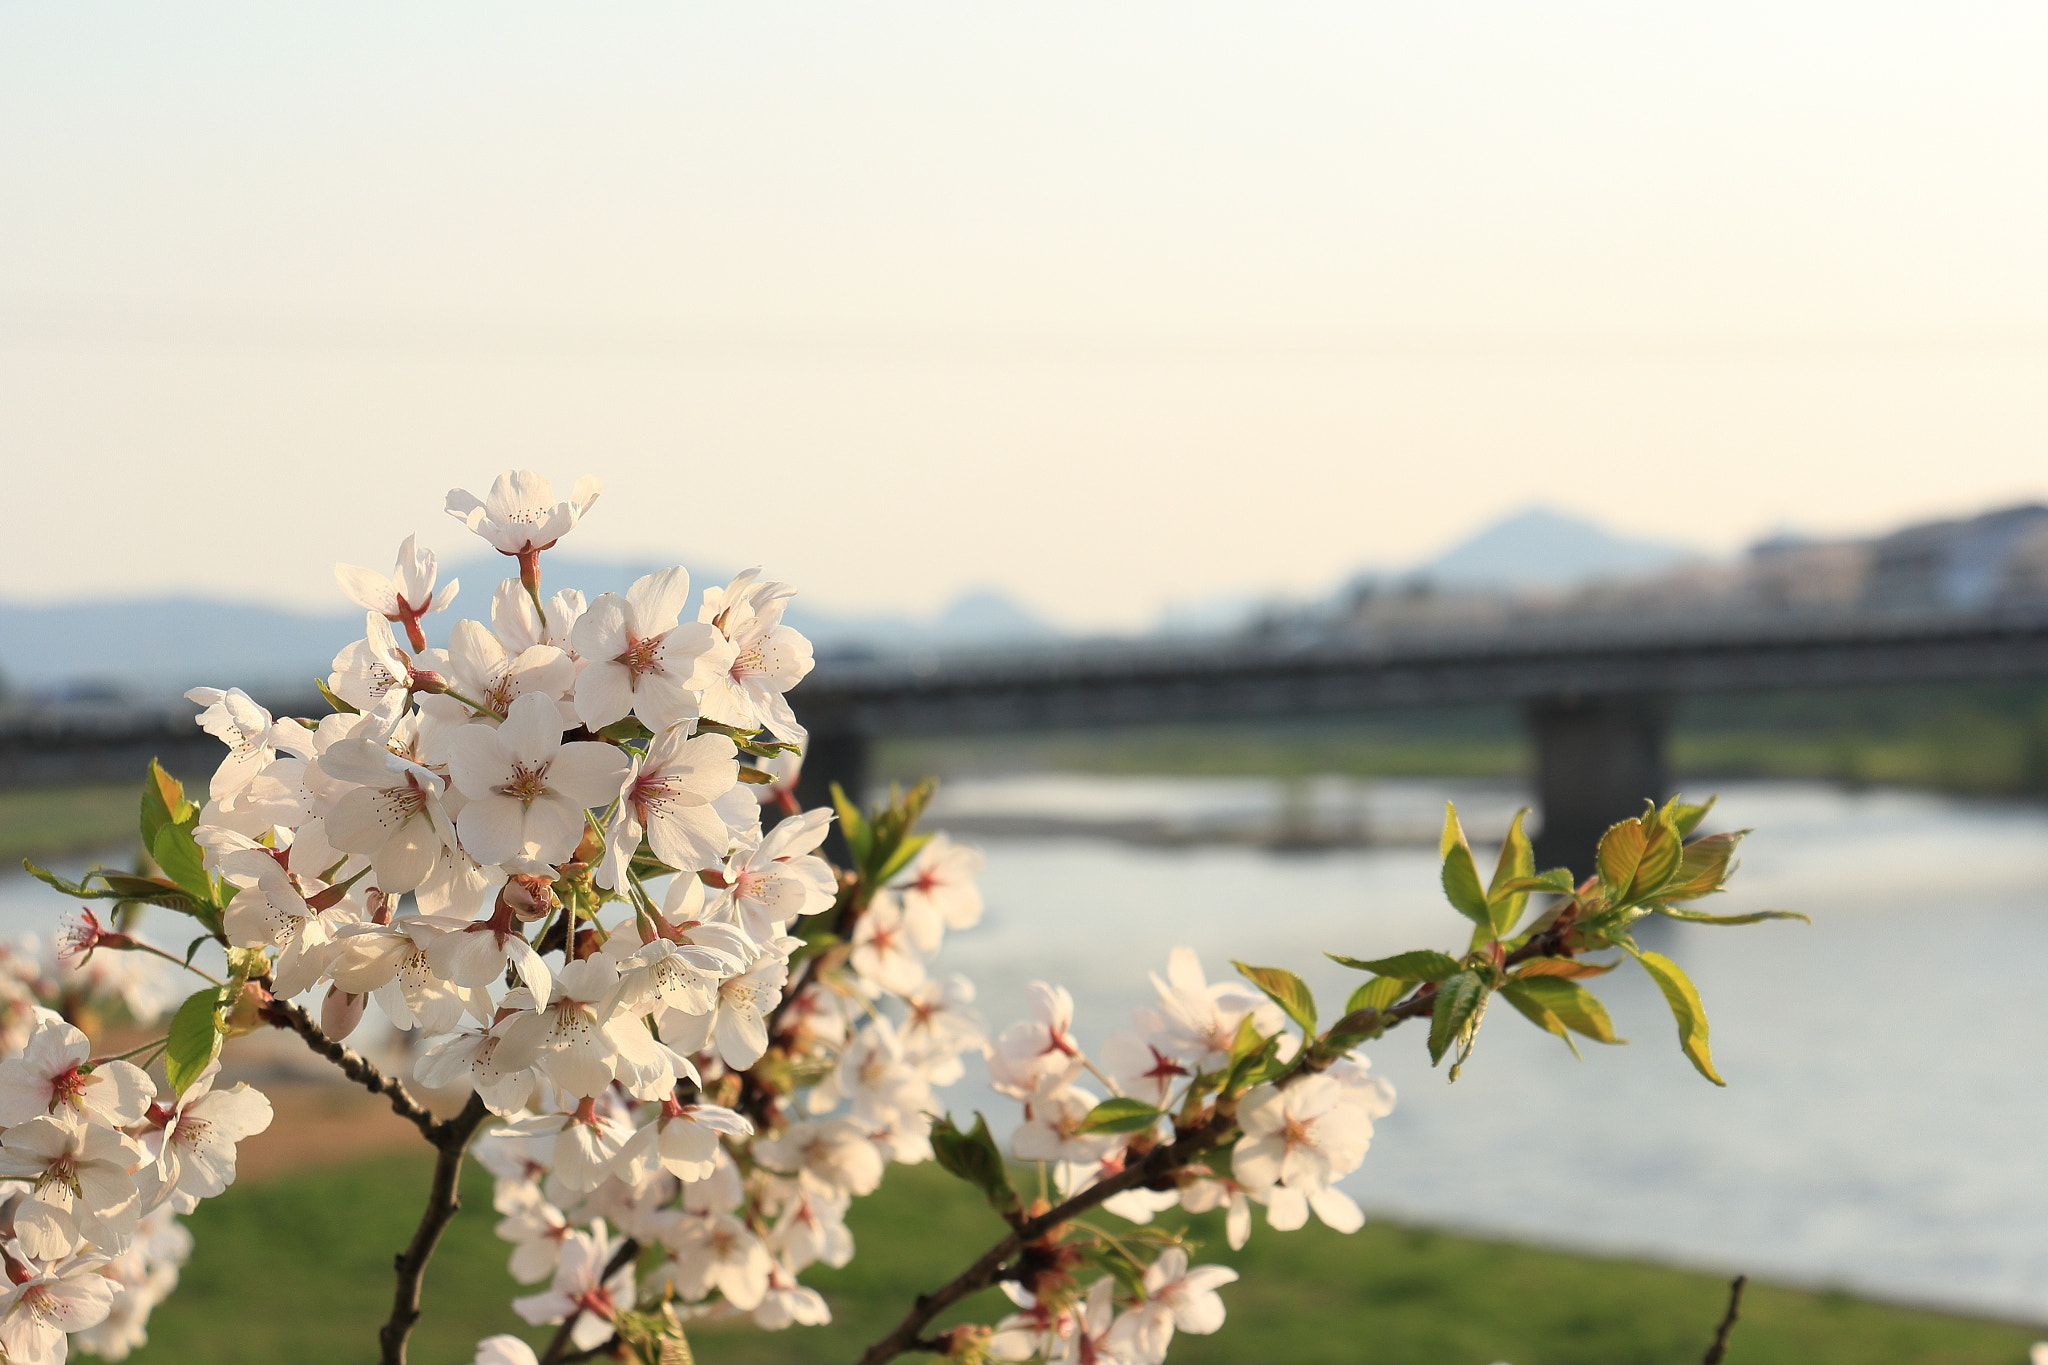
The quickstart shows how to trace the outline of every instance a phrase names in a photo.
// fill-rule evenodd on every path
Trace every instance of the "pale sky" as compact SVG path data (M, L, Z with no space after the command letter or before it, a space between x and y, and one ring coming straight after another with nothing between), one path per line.
M824 608L922 611L987 584L1072 627L1143 625L1166 603L1248 591L1320 593L1359 565L1411 562L1502 513L1543 501L1635 533L1727 550L1780 526L1851 532L2048 492L2048 7L1950 4L973 4L68 4L10 0L0 15L0 425L10 500L0 597L33 601L175 588L332 606L331 560L380 565L413 529L453 560L476 553L439 500L515 464L608 483L575 551L765 566Z

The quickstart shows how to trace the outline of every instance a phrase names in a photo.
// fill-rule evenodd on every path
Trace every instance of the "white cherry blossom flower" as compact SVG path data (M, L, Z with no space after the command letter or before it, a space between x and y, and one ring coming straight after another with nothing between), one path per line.
M556 978L553 997L544 1007L516 992L508 994L503 1004L524 1011L506 1027L503 1037L523 1054L531 1047L549 1077L570 1096L589 1097L602 1093L615 1077L616 1044L604 1027L613 1010L618 977L615 965L607 957L595 956L567 963Z
M34 1029L20 1054L0 1061L0 1126L8 1126L46 1115L113 1128L127 1128L139 1123L154 1098L154 1086L145 1072L126 1061L107 1061L82 1071L92 1053L88 1036L51 1011L37 1009Z
M387 698L406 695L415 690L439 685L444 676L434 668L415 665L412 656L400 647L387 619L373 610L365 615L365 637L343 648L332 660L327 686L335 695L364 712L386 705ZM428 662L426 654L422 655L422 665Z
M931 977L903 997L907 1012L900 1030L905 1054L932 1085L942 1086L954 1083L965 1072L959 1057L966 1052L986 1053L987 1045L980 1018L971 1008L976 995L972 981L957 972L941 977Z
M697 720L699 692L715 682L724 663L722 635L708 623L679 621L690 597L687 571L676 566L635 580L625 595L602 593L578 619L571 636L571 648L585 663L576 684L576 710L585 726L595 731L633 714L654 732Z
M538 1359L532 1347L518 1337L507 1335L497 1335L479 1341L472 1365L538 1365Z
M1114 1307L1114 1282L1106 1278L1095 1282L1083 1303L1076 1307L1066 1332L1059 1337L1053 1350L1047 1357L1049 1365L1152 1365L1126 1316L1118 1319Z
M792 1271L799 1271L816 1262L838 1269L848 1263L854 1254L854 1240L844 1221L850 1197L800 1188L791 1198L770 1236L771 1251Z
M837 898L837 882L828 863L812 853L825 839L834 813L820 808L780 822L754 846L743 844L731 856L713 912L725 911L736 915L758 942L768 940L781 924L829 909Z
M1226 1211L1226 1236L1228 1244L1234 1251L1246 1245L1251 1228L1250 1203L1244 1188L1232 1179L1216 1176L1207 1166L1187 1167L1182 1174L1179 1186L1181 1206L1191 1213L1205 1213L1222 1206Z
M672 1254L657 1272L685 1301L696 1302L716 1289L732 1307L748 1312L760 1304L767 1291L772 1261L759 1236L731 1214L684 1215L676 1216L663 1239Z
M1141 1035L1131 1031L1120 1031L1105 1037L1100 1055L1101 1064L1126 1094L1163 1109L1178 1085L1194 1075L1194 1068L1181 1062Z
M1073 1003L1066 989L1032 981L1026 988L1026 999L1032 1018L1009 1025L998 1038L989 1056L991 1084L998 1091L1025 1100L1044 1086L1056 1086L1074 1078L1084 1069L1085 1059L1071 1032Z
M336 932L345 924L360 919L360 909L346 900L340 887L318 887L310 897L301 890L303 883L266 850L254 849L227 854L221 861L222 875L247 881L229 903L224 916L225 934L238 947L277 947L280 951L273 967L274 994L288 999L310 988L325 969L334 949Z
M279 748L304 759L313 756L311 732L291 721L277 721L239 688L224 690L199 686L186 692L185 697L204 708L196 720L200 727L226 744L230 753L213 775L208 792L215 801L227 801L244 790L257 774L274 760Z
M1123 1141L1119 1136L1079 1133L1078 1128L1100 1099L1080 1087L1064 1085L1043 1090L1029 1098L1027 1117L1012 1136L1011 1147L1016 1158L1023 1161L1059 1161L1090 1164Z
M526 1197L507 1208L500 1206L505 1215L496 1226L496 1236L514 1246L508 1271L518 1283L531 1284L551 1277L558 1262L561 1247L574 1229L559 1209L542 1197L537 1186L522 1182L515 1187L527 1192ZM501 1195L508 1186L502 1176L498 1187Z
M548 1005L553 980L550 968L513 923L513 904L502 895L491 917L480 921L463 921L452 917L420 916L416 922L447 930L426 945L429 964L437 975L462 987L484 987L503 977L508 969L515 970L539 1009Z
M900 899L886 890L877 894L855 924L849 963L863 982L890 994L905 995L919 988L925 980L926 967L905 917Z
M519 470L500 474L483 500L463 489L453 489L446 495L446 511L505 555L523 558L551 547L584 516L603 490L600 480L586 475L577 481L569 501L556 503L549 480L533 471Z
M1284 1087L1269 1083L1252 1088L1239 1105L1238 1120L1244 1136L1233 1151L1233 1175L1256 1197L1280 1184L1305 1197L1318 1193L1362 1162L1371 1134L1371 1119L1342 1101L1343 1084L1325 1073L1303 1077Z
M492 1112L504 1117L519 1113L531 1100L537 1080L533 1067L538 1058L538 1045L532 1038L508 1044L503 1035L513 1020L508 1019L488 1028L469 1028L439 1037L426 1047L414 1065L414 1074L422 1085L438 1088L468 1083Z
M721 1135L741 1139L754 1135L754 1124L735 1111L714 1105L680 1103L673 1095L664 1098L656 1115L633 1135L624 1155L631 1168L630 1180L643 1183L657 1167L687 1182L710 1177L718 1162Z
M272 1104L265 1096L242 1081L224 1090L213 1089L220 1068L217 1059L185 1090L168 1112L153 1109L143 1141L150 1160L136 1172L144 1207L152 1209L168 1203L176 1213L190 1213L201 1199L220 1195L236 1178L237 1144L268 1129L273 1118Z
M799 1176L807 1187L825 1195L865 1196L878 1187L884 1172L884 1158L859 1125L845 1118L819 1121L807 1120L793 1123L777 1135L757 1139L752 1148L758 1159L781 1174Z
M478 719L487 725L504 718L518 697L538 693L554 701L563 731L577 725L574 706L568 698L576 685L576 661L563 649L540 643L511 652L492 632L474 620L463 619L451 628L448 649L427 651L418 662L443 679L447 692L422 695L419 705L434 725L428 748L438 758L450 727L463 727ZM485 712L480 719L471 704Z
M667 1031L674 1046L690 1054L712 1047L726 1066L735 1070L747 1070L765 1053L768 1043L767 1020L781 1000L781 989L788 977L787 960L765 953L746 970L720 982L714 1009L706 1015L678 1018Z
M369 856L379 889L391 894L412 891L428 880L441 860L451 855L457 844L456 833L443 799L447 784L441 776L367 738L343 738L327 748L317 762L320 770L338 781L358 784L341 796L326 818L325 834L337 849Z
M709 719L743 730L769 729L782 740L801 745L807 742L807 732L797 721L784 694L809 674L813 665L811 642L781 620L794 589L782 583L757 583L759 568L740 573L725 589L707 589L699 618L719 630L728 644L717 652L718 675L702 696L701 714Z
M983 910L982 896L976 882L984 867L986 857L979 848L952 843L946 834L937 832L917 854L896 886L901 898L905 920L921 950L928 954L937 951L944 929L965 930L979 923Z
M1164 1358L1175 1330L1198 1335L1214 1334L1225 1322L1225 1306L1215 1290L1240 1278L1236 1270L1216 1264L1189 1268L1186 1250L1174 1245L1165 1249L1144 1274L1145 1301L1128 1315L1133 1324L1131 1330L1142 1352L1153 1361Z
M589 742L561 743L562 727L553 702L543 694L525 694L511 704L504 723L498 727L466 726L449 737L450 767L456 784L470 800L455 821L463 846L480 864L505 864L533 873L568 860L583 836L586 809L608 803L619 790L627 765L619 749L609 744Z
M1249 1013L1260 1032L1270 1035L1284 1028L1283 1016L1276 1005L1252 988L1232 983L1207 984L1197 956L1190 948L1176 947L1170 955L1166 980L1154 973L1151 978L1160 998L1158 1013L1162 1024L1152 1038L1165 1050L1203 1070L1213 1071L1227 1065L1240 1022Z
M571 1232L564 1242L550 1290L513 1300L513 1308L523 1320L538 1325L557 1323L578 1314L570 1335L571 1343L582 1351L594 1350L612 1337L612 1321L619 1311L630 1308L635 1300L635 1277L630 1262L607 1278L604 1271L618 1247L601 1221L594 1225L594 1233Z
M686 874L719 865L733 844L731 831L713 803L738 783L737 748L729 737L716 734L689 737L687 727L679 725L658 733L648 744L644 757L633 757L624 780L623 794L605 831L606 851L594 874L598 885L615 890L625 886L627 867L644 837L657 860Z
M543 1114L519 1119L507 1125L507 1133L532 1137L554 1137L549 1176L565 1191L581 1194L595 1188L620 1167L624 1151L634 1129L608 1106L601 1109L593 1097L584 1096L572 1112Z
M94 1328L108 1317L121 1285L100 1272L109 1257L97 1254L65 1258L0 1290L0 1360L27 1365L61 1365L67 1354L67 1335Z
M560 590L545 600L545 617L537 612L532 599L515 577L502 580L493 596L491 629L509 651L515 655L535 646L550 646L568 652L573 627L586 608L585 595L574 589Z
M453 580L436 592L437 567L433 551L416 549L416 537L409 535L400 546L391 577L354 565L336 564L334 572L338 585L350 600L405 629L416 651L427 647L419 622L426 615L444 610L453 604L459 589L459 580Z
M792 1325L822 1325L831 1321L830 1310L822 1296L815 1290L800 1284L783 1267L771 1266L768 1288L752 1315L755 1325L765 1330L783 1330Z
M52 1260L75 1253L83 1241L109 1253L123 1249L136 1229L142 1209L132 1170L143 1154L136 1142L111 1128L44 1115L10 1126L0 1137L0 1178L27 1178L34 1186L14 1212L15 1236L25 1253L39 1260Z

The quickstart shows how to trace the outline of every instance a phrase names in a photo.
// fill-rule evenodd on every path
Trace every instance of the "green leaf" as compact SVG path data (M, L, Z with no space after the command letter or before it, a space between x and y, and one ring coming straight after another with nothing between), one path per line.
M1639 902L1654 898L1672 879L1679 870L1684 851L1681 838L1662 812L1658 812L1654 819L1646 817L1645 824L1647 843L1628 888L1628 900Z
M977 1112L972 1130L962 1132L948 1115L933 1119L930 1141L938 1164L950 1173L980 1189L993 1207L1007 1219L1019 1213L1021 1202L1009 1181L1002 1157L981 1114Z
M1511 884L1532 877L1534 870L1533 848L1522 826L1528 811L1526 807L1515 814L1503 843L1494 875L1487 889L1486 898L1493 934L1498 937L1506 937L1521 917L1528 899L1528 891L1515 889Z
M1486 895L1481 885L1476 865L1453 805L1447 802L1445 822L1440 842L1442 861L1442 886L1451 904L1462 914L1476 923L1490 925L1491 921Z
M1719 891L1734 869L1732 856L1736 847L1747 831L1737 831L1703 837L1684 848L1678 872L1660 894L1663 900L1679 901L1695 899Z
M1615 1034L1611 1020L1601 1002L1586 989L1569 980L1554 976L1538 976L1509 983L1517 991L1541 1004L1566 1027L1582 1035L1607 1044L1619 1044L1626 1041Z
M1665 997L1677 1026L1682 1049L1702 1075L1717 1085L1726 1085L1714 1068L1708 1045L1708 1021L1697 991L1684 972L1668 958L1656 953L1624 945L1652 977Z
M1149 1129L1163 1115L1163 1111L1136 1098L1119 1096L1104 1100L1090 1111L1074 1131L1081 1134L1100 1133L1121 1134Z
M620 744L630 741L644 741L652 738L652 733L648 726L636 717L630 716L603 727L596 732L600 739Z
M203 851L193 838L189 829L179 824L166 824L158 832L151 847L152 856L171 881L201 903L214 908L217 894L213 880L205 868Z
M1803 913L1779 910L1768 910L1738 914L1719 915L1667 906L1659 906L1658 912L1675 919L1691 922L1719 925L1746 925L1772 920L1792 920L1811 924L1811 918Z
M1666 803L1664 810L1681 839L1690 837L1706 814L1711 810L1718 798L1710 797L1704 802L1696 804L1682 803L1675 795Z
M1538 998L1527 991L1521 983L1510 981L1500 987L1499 992L1516 1010L1538 1027L1563 1039L1577 1058L1580 1054L1564 1023Z
M1474 1035L1483 1015L1490 990L1487 980L1478 971L1461 971L1440 983L1436 996L1429 1039L1429 1049L1433 1065L1438 1063L1455 1047L1459 1053L1453 1064L1452 1080L1470 1052Z
M1601 838L1596 861L1599 879L1608 892L1611 901L1624 898L1649 843L1649 837L1640 820L1634 818L1612 825Z
M1613 971L1619 962L1602 964L1587 962L1577 958L1545 957L1530 960L1517 968L1513 975L1517 979L1536 977L1553 977L1576 979L1598 976Z
M1389 1007L1401 998L1410 988L1412 983L1395 977L1379 976L1368 981L1353 991L1346 1004L1346 1014L1365 1009L1381 1010Z
M198 810L184 795L182 784L168 774L154 757L150 763L143 783L140 807L140 831L144 847L153 849L158 834L165 826L184 825L188 828L196 824Z
M1277 1004L1308 1034L1313 1035L1316 1027L1317 1011L1310 989L1297 975L1283 968L1252 966L1233 959L1233 966Z
M344 700L334 692L325 680L316 678L314 684L319 693L335 713L346 714L359 714L359 708Z
M873 833L857 805L848 797L839 784L833 783L830 788L831 799L840 821L841 832L857 865L863 867L867 865L873 845Z
M165 1075L175 1094L182 1095L219 1053L223 1041L217 1018L223 990L217 987L208 987L192 994L179 1008L171 1021L164 1058Z
M1352 958L1330 953L1324 954L1344 966L1374 973L1378 976L1413 982L1445 980L1459 970L1459 962L1445 953L1432 950L1417 950L1382 959L1368 960Z
M934 836L930 834L922 834L901 840L894 853L882 864L875 875L877 885L884 884L899 873Z
M1542 892L1564 896L1575 895L1577 884L1568 868L1554 868L1533 876L1515 878L1498 888L1503 891L1522 892Z
M1259 1032L1251 1013L1247 1012L1242 1018L1233 1039L1230 1055L1231 1062L1235 1063L1252 1054L1264 1046L1267 1040L1266 1036Z

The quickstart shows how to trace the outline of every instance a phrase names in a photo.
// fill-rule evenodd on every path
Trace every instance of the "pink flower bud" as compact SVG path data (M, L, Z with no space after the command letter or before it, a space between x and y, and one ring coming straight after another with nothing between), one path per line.
M320 1013L321 1027L329 1037L337 1040L346 1038L357 1028L363 1017L368 998L367 994L351 995L344 992L337 986L331 985L321 1001Z

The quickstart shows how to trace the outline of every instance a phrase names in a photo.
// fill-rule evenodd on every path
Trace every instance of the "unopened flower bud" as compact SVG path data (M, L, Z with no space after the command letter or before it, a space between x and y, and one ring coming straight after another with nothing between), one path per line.
M272 1002L272 995L259 982L252 980L244 983L227 1015L225 1032L227 1037L238 1037L253 1032L265 1024L261 1011Z
M348 1037L359 1025L364 1015L368 998L367 994L351 995L331 984L321 1002L320 1019L322 1029L330 1038L338 1040Z
M550 877L530 874L517 874L508 879L500 894L500 902L508 907L519 920L530 922L544 918L558 903Z
M433 694L445 693L448 689L448 684L443 675L432 670L413 668L409 670L408 686L412 691Z

